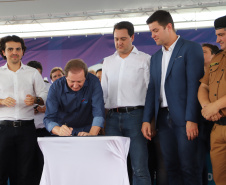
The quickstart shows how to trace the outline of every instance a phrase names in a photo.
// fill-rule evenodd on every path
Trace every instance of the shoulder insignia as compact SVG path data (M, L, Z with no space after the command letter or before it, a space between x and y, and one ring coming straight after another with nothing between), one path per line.
M217 65L219 65L219 63L218 62L214 62L216 63L212 63L211 62L210 67Z

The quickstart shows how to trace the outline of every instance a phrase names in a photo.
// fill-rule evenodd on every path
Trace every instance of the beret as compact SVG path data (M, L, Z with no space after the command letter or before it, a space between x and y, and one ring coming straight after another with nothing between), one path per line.
M226 28L226 16L222 16L224 17L217 18L214 22L214 24L215 30L219 29Z

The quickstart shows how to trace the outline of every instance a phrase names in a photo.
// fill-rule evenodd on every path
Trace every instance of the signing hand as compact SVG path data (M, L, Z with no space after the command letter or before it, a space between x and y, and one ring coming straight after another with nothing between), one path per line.
M61 126L56 126L52 129L52 133L56 135L63 136L71 136L72 134L73 128L71 127L65 126L67 125L63 125L60 127Z

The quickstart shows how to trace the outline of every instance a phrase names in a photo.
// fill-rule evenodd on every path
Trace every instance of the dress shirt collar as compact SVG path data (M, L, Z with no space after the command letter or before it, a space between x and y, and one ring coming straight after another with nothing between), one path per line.
M63 89L64 87L64 92L69 93L76 93L81 91L84 87L88 86L88 84L89 72L86 77L86 79L84 84L82 88L78 91L74 91L69 88L71 87L68 87L66 77L65 76L61 78L64 78L64 83L65 81L64 85Z
M8 67L7 63L3 66L1 67L4 69L8 69Z
M28 66L24 65L21 61L21 65L19 69L17 70L22 69L24 69ZM4 69L6 69L11 70L8 68L7 61L4 66L1 67Z
M178 35L178 37L176 41L167 49L169 50L166 50L164 46L162 46L162 51L164 52L168 51L171 52L172 52L176 44L180 37L180 35Z
M137 48L133 45L133 49L132 49L131 53L139 54L139 52ZM117 56L119 56L117 49L114 54Z

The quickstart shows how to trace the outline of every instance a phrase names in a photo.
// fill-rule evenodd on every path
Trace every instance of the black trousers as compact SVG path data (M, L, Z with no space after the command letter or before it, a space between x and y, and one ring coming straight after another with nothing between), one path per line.
M34 157L37 144L36 133L34 124L30 124L30 125L18 127L12 127L0 125L0 185L7 185L7 180L10 179L10 185L34 185L38 184L37 178L35 172Z

